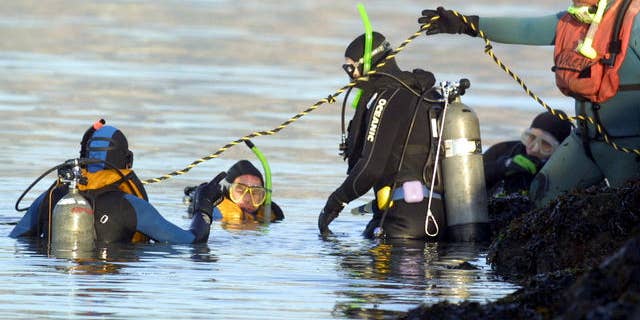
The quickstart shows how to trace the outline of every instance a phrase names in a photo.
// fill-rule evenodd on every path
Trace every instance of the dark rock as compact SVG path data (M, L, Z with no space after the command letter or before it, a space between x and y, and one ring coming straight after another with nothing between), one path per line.
M408 312L406 316L400 319L550 319L563 305L557 297L562 297L562 293L575 282L575 273L568 271L563 271L532 277L523 288L508 296L493 303L483 304L472 302L465 302L458 304L452 304L446 301L429 306L423 305Z
M562 196L545 208L526 212L521 211L527 203L525 198L514 198L516 204L512 207L502 199L491 201L489 212L495 237L490 249L488 259L499 273L508 278L518 280L523 287L510 295L491 303L483 304L467 301L457 304L442 302L430 306L422 305L404 315L402 319L640 319L640 179L615 189L600 186Z
M640 316L640 237L636 237L628 242L616 253L604 261L601 265L586 273L565 293L564 299L569 304L564 313L564 319L632 319L631 315Z
M535 311L522 308L515 304L499 304L482 305L476 302L470 302L466 301L459 304L453 304L446 302L441 302L429 307L423 305L410 311L404 316L398 319L415 320L421 319L440 320L457 320L472 319L476 320L503 319L542 319Z
M603 188L590 188L581 192L574 192L560 197L548 206L515 217L507 227L502 230L489 249L488 259L498 272L508 277L521 279L532 275L570 268L587 269L598 265L604 259L631 237L640 233L640 182L636 182L619 189Z
M490 220L490 228L493 241L497 235L498 236L499 232L509 225L514 218L521 216L529 212L533 207L533 205L529 198L519 193L515 193L509 195L497 197L493 197L488 200L488 212Z

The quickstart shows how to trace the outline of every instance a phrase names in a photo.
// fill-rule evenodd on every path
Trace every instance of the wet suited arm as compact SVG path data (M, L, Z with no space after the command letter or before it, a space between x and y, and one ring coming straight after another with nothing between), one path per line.
M9 237L14 238L30 236L37 236L37 230L39 221L39 217L40 207L44 201L45 196L46 197L47 193L45 192L38 197L32 204L29 208L26 213L21 219L11 232Z
M538 45L554 45L556 26L564 12L556 14L540 17L480 17L479 22L479 27L491 41L502 43L511 44Z
M486 188L489 190L502 180L504 180L507 175L507 160L518 154L526 154L526 147L520 142L515 140L513 141L506 141L495 144L486 150L483 155L483 159Z
M165 242L177 244L204 242L208 240L210 223L203 219L202 214L198 213L194 214L190 229L185 230L168 221L160 215L160 213L148 202L131 195L124 196L134 208L136 213L137 221L137 230L158 242Z

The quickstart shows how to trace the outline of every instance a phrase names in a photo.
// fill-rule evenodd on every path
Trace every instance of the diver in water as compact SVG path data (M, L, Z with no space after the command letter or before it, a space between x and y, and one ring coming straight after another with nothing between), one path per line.
M434 170L439 171L435 166L435 144L431 132L431 119L437 119L438 105L427 102L439 98L439 94L432 90L435 80L432 73L421 70L406 72L400 70L394 59L387 59L385 65L376 69L377 74L370 76L369 81L359 81L356 86L363 91L348 127L348 136L345 142L344 156L348 161L347 178L329 197L318 218L318 227L322 235L330 234L329 225L349 202L363 195L373 188L376 195L373 217L362 234L369 238L378 237L423 239L430 238L427 233L441 237L442 233L438 234L436 223L445 227L445 214L441 197L443 190L441 179L437 179L435 185L430 185ZM345 62L343 68L351 79L358 79L364 73L365 34L352 41L345 51ZM392 52L391 47L382 34L373 31L371 50L371 67L376 66ZM407 182L415 182L426 197L430 188L435 188L430 209L426 198L406 200L403 185ZM425 227L428 209L433 213L429 225Z
M254 226L258 223L265 223L266 202L269 191L265 186L264 180L262 174L252 163L247 160L240 160L230 167L226 172L226 176L223 182L223 199L213 210L213 219L222 222L224 227L228 227L232 229L243 229L248 226ZM284 219L284 215L280 207L274 202L270 202L269 206L271 210L269 222L279 221ZM185 192L189 197L191 192L196 187L186 187ZM189 210L190 216L195 208L191 204Z
M145 242L151 239L156 242L183 243L207 242L209 236L213 206L223 198L219 182L223 177L217 177L209 183L199 186L194 195L196 212L188 230L184 230L164 219L148 201L146 192L132 168L133 154L128 147L128 142L124 134L114 126L109 126L101 119L86 131L81 143L80 158L102 160L91 162L81 170L86 182L78 184L79 193L89 201L93 210L96 241L105 243L118 242ZM47 239L49 236L51 211L70 189L66 184L55 183L32 203L27 212L11 232L9 237L35 237Z
M618 145L630 149L640 149L640 54L640 0L574 0L567 11L539 17L493 17L463 16L469 21L473 22L490 40L502 43L534 45L554 45L554 70L558 87L565 95L575 98L575 114L593 119L595 123L585 120L578 121L579 130L574 130L537 174L530 187L531 198L537 206L544 206L559 195L574 188L583 188L600 183L603 179L612 186L617 187L632 179L640 178L640 156L632 152L622 152L607 144L598 127ZM442 33L457 34L463 33L475 37L479 33L466 24L450 10L440 7L434 10L424 10L418 23L429 26L426 30L427 35Z
M490 147L483 155L486 186L489 195L493 195L517 193L527 193L534 176L538 172L557 149L562 141L570 134L572 126L570 122L561 120L547 111L536 116L528 129L524 130L520 141L507 141L498 143ZM558 111L562 114L566 116L564 112Z

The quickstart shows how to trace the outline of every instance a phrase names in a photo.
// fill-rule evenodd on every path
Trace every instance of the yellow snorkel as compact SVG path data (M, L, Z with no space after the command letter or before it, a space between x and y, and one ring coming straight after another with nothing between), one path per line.
M264 205L264 223L267 224L271 222L271 218L272 188L272 179L270 167L266 158L262 152L248 139L244 141L248 148L249 147L259 160L261 162L265 175L264 186L266 190L266 195Z
M595 59L597 56L597 51L593 47L593 40L598 29L599 25L602 20L607 4L607 0L599 0L596 13L592 17L591 23L584 40L579 43L576 49L579 53L586 57L590 59ZM572 11L573 7L570 7L568 12L575 15L576 13Z

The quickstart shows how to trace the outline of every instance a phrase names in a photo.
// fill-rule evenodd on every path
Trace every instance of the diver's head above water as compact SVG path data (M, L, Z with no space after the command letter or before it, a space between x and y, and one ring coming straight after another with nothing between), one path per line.
M244 212L253 213L263 204L266 198L266 191L261 173L252 163L246 160L240 160L227 170L226 185L225 190L229 198L241 208Z
M105 161L119 169L128 169L132 167L133 159L133 153L129 150L126 136L118 129L112 126L105 125L105 121L102 118L86 131L81 142L80 158L87 158L97 159ZM103 170L107 166L103 163L88 164L88 171L93 172Z
M345 63L342 67L351 79L356 79L363 75L364 71L365 34L362 34L352 41L345 50ZM386 40L384 35L374 31L372 34L371 63L370 67L372 69L385 58L392 50L391 45Z
M572 129L572 125L569 121L561 120L558 116L554 115L549 112L543 112L536 116L532 122L529 128L524 131L522 135L522 142L525 146L527 155L536 157L541 160L547 160L570 133ZM561 110L554 111L566 119L567 115Z

